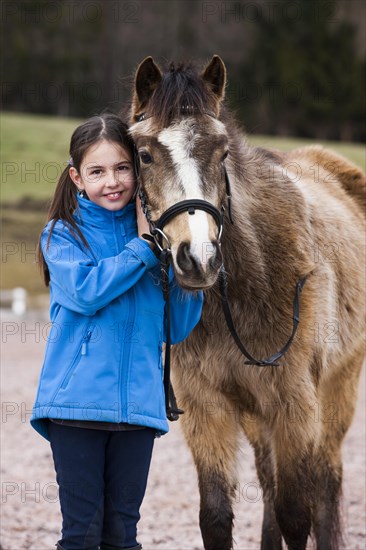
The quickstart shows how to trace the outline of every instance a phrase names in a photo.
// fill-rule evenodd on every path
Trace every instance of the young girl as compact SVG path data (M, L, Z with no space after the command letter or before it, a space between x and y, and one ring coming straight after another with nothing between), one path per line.
M61 176L49 212L49 222L40 236L40 260L50 292L50 314L52 323L31 422L34 428L50 442L56 471L63 522L61 539L56 545L59 550L95 550L142 549L136 538L136 526L140 516L139 511L145 491L154 438L168 431L165 408L161 351L165 335L163 294L159 281L159 262L149 243L140 236L150 231L139 201L135 201L134 149L125 125L116 115L95 116L76 129L71 140L69 165ZM193 294L182 291L171 281L171 332L173 344L186 338L201 317L202 293Z

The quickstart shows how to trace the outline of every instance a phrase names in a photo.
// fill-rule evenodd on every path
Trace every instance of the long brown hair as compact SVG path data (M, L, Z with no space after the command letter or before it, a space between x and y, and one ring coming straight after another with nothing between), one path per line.
M73 215L78 206L77 197L77 188L69 174L69 169L71 164L80 174L80 167L87 150L92 145L101 140L106 140L118 143L129 151L134 165L134 144L128 133L128 126L116 115L107 113L99 116L94 116L78 127L76 129L72 135L70 145L70 160L68 165L62 173L59 180L48 212L47 223L52 220L51 227L47 242L48 248L54 227L58 220L62 220L67 225L74 236L79 239L86 248L90 248L82 232L76 222ZM38 258L40 269L43 274L45 285L49 287L50 277L49 270L42 251L41 244L41 233L38 243Z

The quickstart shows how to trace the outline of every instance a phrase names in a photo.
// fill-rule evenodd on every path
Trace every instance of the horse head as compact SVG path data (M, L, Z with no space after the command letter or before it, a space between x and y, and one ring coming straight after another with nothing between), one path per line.
M220 224L216 212L222 213L227 201L227 179L224 162L228 152L228 136L224 125L219 119L225 89L226 77L225 65L219 56L214 56L200 75L189 66L171 66L164 74L151 57L147 57L138 67L135 77L130 122L130 133L136 145L138 161L139 182L148 206L148 215L153 223L158 221L165 212L178 203L185 201L201 206L186 208L169 217L164 224L163 230L168 240L177 281L183 287L189 289L203 289L212 286L216 280L222 263L222 256L220 248Z

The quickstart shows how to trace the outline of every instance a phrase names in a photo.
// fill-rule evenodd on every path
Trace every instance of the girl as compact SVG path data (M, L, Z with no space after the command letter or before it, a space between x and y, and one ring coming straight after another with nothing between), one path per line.
M141 236L150 231L139 201L135 201L134 146L127 133L127 127L116 115L95 116L76 129L71 139L69 165L61 175L49 212L49 221L40 237L40 262L43 267L46 285L50 286L50 313L52 324L31 421L32 426L50 442L56 471L63 522L61 539L56 545L59 550L103 550L142 549L136 540L136 526L140 516L139 511L145 491L154 438L168 431L165 409L161 352L164 339L164 301L159 279L159 263L152 249L153 245ZM183 293L171 277L171 334L173 343L185 339L201 317L202 293Z

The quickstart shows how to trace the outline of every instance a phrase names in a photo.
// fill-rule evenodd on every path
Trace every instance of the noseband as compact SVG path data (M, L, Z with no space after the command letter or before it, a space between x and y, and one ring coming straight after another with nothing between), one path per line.
M177 202L166 210L156 222L152 220L147 198L140 183L140 177L139 170L136 170L138 185L138 194L141 201L141 206L149 224L150 234L153 236L154 242L160 251L164 250L163 239L167 244L167 248L171 251L170 241L163 229L174 217L186 211L190 215L194 215L196 210L201 210L206 212L212 216L217 224L218 230L217 240L220 245L223 228L223 216L225 209L224 205L221 206L221 211L216 208L213 204L207 201L199 199L190 199ZM232 217L231 200L231 194L230 183L225 165L224 171L226 186L226 192L229 218L232 224L235 224ZM136 160L135 166L138 161Z
M135 170L138 187L137 192L140 198L143 211L149 224L150 234L143 234L142 237L156 245L159 251L159 258L161 262L161 277L163 292L166 303L166 312L167 328L164 367L164 384L167 418L172 421L177 420L184 411L178 408L172 386L170 382L170 349L171 345L170 326L169 266L171 262L171 245L169 239L163 230L166 224L179 214L186 212L192 216L196 210L205 211L213 217L218 227L218 235L217 239L219 246L221 243L225 206L221 205L221 211L208 201L197 199L183 200L169 207L160 217L157 221L153 221L147 199L140 181L140 169L138 153L135 148ZM280 366L277 362L289 349L295 336L299 322L299 297L306 280L306 276L297 281L293 307L293 328L290 337L285 345L276 353L267 359L255 359L247 350L237 334L232 317L227 295L228 282L224 265L220 267L219 282L223 311L227 325L234 340L241 353L247 358L245 364L259 367ZM225 165L223 164L226 189L228 215L230 222L234 224L232 213L232 198L230 182ZM138 117L137 123L149 117L144 113ZM213 113L207 112L208 116L216 117Z

